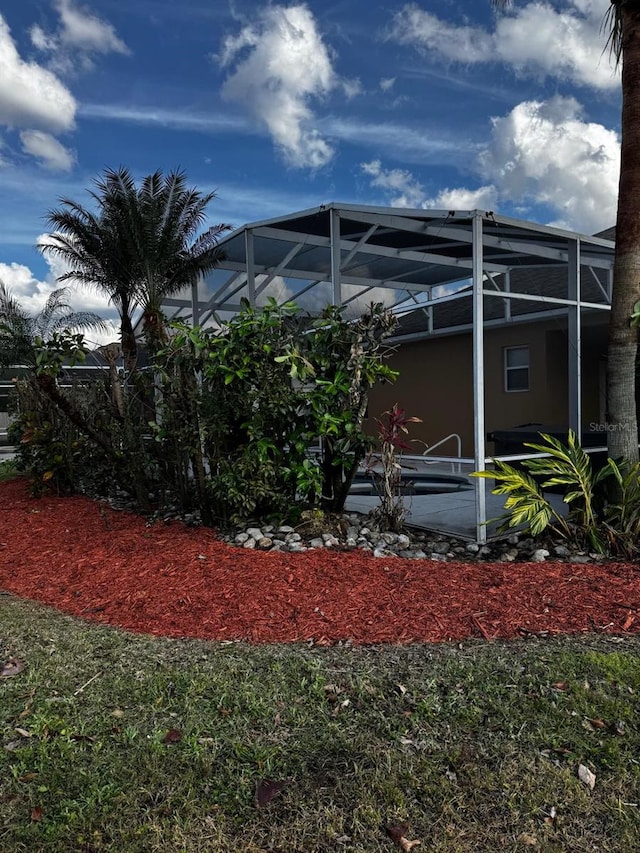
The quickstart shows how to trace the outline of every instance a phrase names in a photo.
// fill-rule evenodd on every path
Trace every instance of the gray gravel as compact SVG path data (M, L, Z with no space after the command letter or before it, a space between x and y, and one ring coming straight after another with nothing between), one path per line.
M303 552L311 549L350 550L359 549L371 552L375 558L395 556L411 559L426 559L439 561L490 562L543 562L547 560L582 563L602 559L600 555L584 551L572 550L561 540L535 540L523 533L513 533L506 537L484 545L410 528L400 533L382 531L369 516L348 513L341 516L330 525L331 530L321 530L304 520L299 527L264 525L260 527L254 524L222 536L224 540L235 546L250 549L289 552Z

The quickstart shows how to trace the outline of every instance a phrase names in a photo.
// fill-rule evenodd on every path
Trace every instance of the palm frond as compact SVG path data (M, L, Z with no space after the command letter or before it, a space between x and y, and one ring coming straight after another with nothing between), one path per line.
M502 530L522 525L526 525L534 536L544 531L554 519L561 526L565 525L564 519L557 514L534 478L524 470L517 469L499 460L495 460L495 469L475 472L470 476L496 480L492 493L498 495L507 495L505 503L505 514L498 520L502 522Z
M615 60L617 66L621 62L623 46L623 13L621 7L630 2L630 0L612 0L605 14L601 27L601 31L607 33L607 38L605 49Z

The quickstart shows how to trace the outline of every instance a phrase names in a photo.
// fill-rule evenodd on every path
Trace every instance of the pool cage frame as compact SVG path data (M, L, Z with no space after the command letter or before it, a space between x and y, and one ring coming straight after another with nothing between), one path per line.
M473 465L475 471L483 471L497 458L507 461L527 458L535 454L487 456L484 390L484 332L486 328L554 316L566 317L568 330L568 427L582 435L581 344L583 314L610 310L615 242L604 236L592 236L502 216L489 211L440 211L375 207L333 203L276 218L247 224L219 242L223 257L217 269L186 293L165 300L163 307L168 317L196 325L217 325L239 310L242 297L259 306L274 290L282 303L293 299L301 305L310 300L316 309L330 303L353 308L364 301L384 301L402 317L419 308L424 315L424 328L417 333L395 336L394 343L469 330L473 337L474 457L440 457L443 461ZM487 541L486 480L474 477L476 542ZM460 323L461 299L471 309Z

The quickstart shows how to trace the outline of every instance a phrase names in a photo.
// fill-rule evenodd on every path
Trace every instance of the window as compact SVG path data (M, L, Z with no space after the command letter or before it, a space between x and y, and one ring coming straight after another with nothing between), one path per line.
M529 391L529 346L520 346L518 347L508 347L504 349L504 387L506 392Z

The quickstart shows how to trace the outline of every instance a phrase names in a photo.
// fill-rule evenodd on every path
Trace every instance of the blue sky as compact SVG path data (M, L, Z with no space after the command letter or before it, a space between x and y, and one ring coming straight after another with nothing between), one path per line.
M619 162L619 77L611 67L600 28L610 0L562 0L514 3L509 14L495 15L488 0L423 0L419 2L346 0L286 4L211 0L0 0L0 277L33 311L40 307L62 269L45 261L33 246L46 229L45 215L63 196L88 204L86 190L105 167L127 166L136 176L182 168L191 184L219 195L210 210L210 224L226 222L236 226L332 201L446 209L486 209L591 233L614 223ZM106 305L93 294L78 294L75 305L108 313Z

